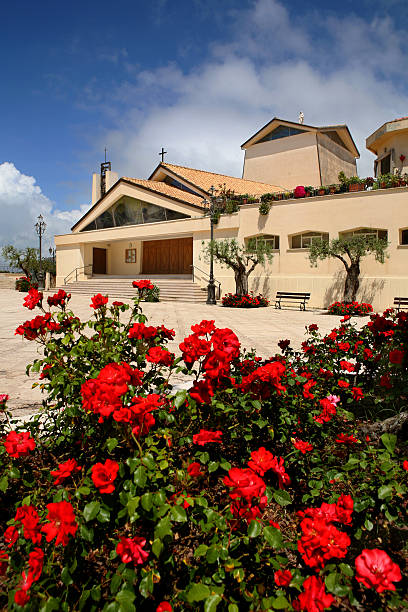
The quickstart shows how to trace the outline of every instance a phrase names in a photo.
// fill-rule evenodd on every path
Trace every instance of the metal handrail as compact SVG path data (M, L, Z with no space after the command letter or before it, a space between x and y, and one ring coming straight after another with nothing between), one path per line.
M71 271L64 279L64 285L68 283L66 282L70 279L71 275L75 273L75 282L77 282L78 278L78 272L80 271L84 271L84 273L87 268L91 268L91 272L93 268L93 264L89 264L87 265L82 267L78 267Z
M195 269L196 269L206 276L209 280L210 277L208 273L193 264L189 265L192 269L192 279L194 283L195 277ZM219 300L221 297L221 282L214 278L214 283L218 284L217 291L217 299Z

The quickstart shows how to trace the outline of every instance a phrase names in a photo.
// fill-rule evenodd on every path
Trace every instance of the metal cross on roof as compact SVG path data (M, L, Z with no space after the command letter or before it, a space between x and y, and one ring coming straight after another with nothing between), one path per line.
M166 152L162 146L161 152L159 152L159 157L160 155L162 159L161 160L163 164L164 161L164 155L167 154L167 150Z

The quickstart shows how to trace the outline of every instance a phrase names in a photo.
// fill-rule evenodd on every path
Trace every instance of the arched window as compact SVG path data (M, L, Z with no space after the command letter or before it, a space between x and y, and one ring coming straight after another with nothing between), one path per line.
M321 241L329 241L329 234L324 232L311 231L299 234L293 235L289 237L290 249L306 249L310 247L313 243Z
M373 228L362 228L343 232L339 232L339 238L349 238L353 236L357 236L361 235L366 237L373 236L382 239L388 240L388 231L383 229Z
M269 245L273 250L279 250L280 241L279 240L279 235L261 234L254 236L245 239L247 246L250 242L255 245L260 241L262 241Z

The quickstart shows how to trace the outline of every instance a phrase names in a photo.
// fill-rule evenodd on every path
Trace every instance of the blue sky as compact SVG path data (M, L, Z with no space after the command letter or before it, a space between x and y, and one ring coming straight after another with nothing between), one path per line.
M105 144L114 169L121 175L147 177L159 159L157 153L164 145L170 162L237 175L242 171L241 143L275 115L297 121L298 111L304 111L306 124L348 123L362 155L358 170L363 176L372 173L372 155L364 152L364 138L384 121L408 114L406 27L408 23L408 3L397 0L344 0L340 3L263 0L212 0L88 1L65 3L45 0L35 3L22 0L2 10L2 32L3 82L0 100L0 212L1 216L0 245L13 239L16 244L28 243L36 213L42 212L49 223L48 239L51 243L53 233L66 231L89 205L91 173L98 170Z

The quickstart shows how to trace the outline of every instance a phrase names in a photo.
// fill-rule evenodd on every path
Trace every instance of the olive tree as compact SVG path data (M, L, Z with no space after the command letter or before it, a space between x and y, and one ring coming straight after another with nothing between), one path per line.
M387 239L379 238L375 235L361 235L346 237L333 239L329 241L320 240L313 243L309 248L309 258L311 265L317 267L317 260L324 260L330 258L336 258L342 262L346 270L346 274L343 300L348 303L355 301L360 282L360 266L362 258L372 254L379 263L383 263L387 255L386 251L388 244Z
M37 248L29 247L22 249L18 249L10 244L3 247L1 252L4 259L14 268L18 268L28 277L35 276L37 279L37 274L39 270L39 251ZM52 258L42 258L42 268L44 271L48 271L55 276L55 264Z
M232 269L235 277L236 291L236 295L243 295L248 293L248 278L257 265L265 265L266 261L272 261L273 257L272 247L264 240L259 238L253 238L248 240L247 244L239 244L236 239L226 239L209 241L204 248L203 255L205 260L208 262L212 254L215 260L219 262L222 267L226 267Z

